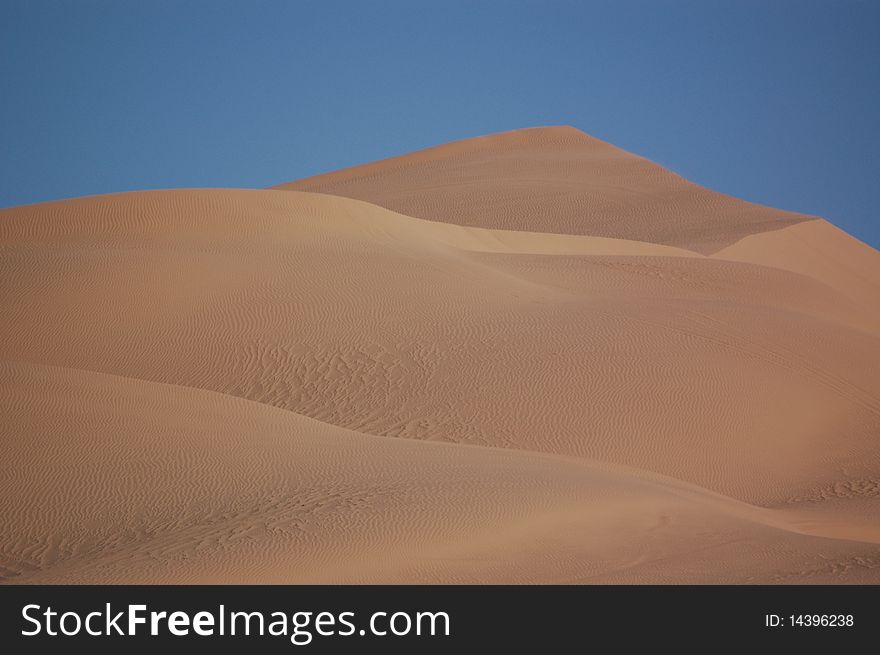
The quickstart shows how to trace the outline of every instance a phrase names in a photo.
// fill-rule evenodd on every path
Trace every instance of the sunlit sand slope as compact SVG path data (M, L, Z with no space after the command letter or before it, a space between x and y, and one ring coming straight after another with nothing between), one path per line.
M873 579L880 527L843 539L832 516L804 524L793 512L761 510L676 482L578 460L504 450L371 437L227 395L71 369L8 362L0 365L3 457L18 464L0 479L0 505L4 518L0 573L7 582L367 582L371 581L502 582L632 580L854 582Z

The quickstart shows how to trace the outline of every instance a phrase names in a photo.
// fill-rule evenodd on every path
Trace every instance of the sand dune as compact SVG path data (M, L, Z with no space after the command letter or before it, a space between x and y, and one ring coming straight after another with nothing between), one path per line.
M832 288L836 293L861 307L865 313L873 319L875 326L880 324L880 278L877 274L877 251L857 240L822 219L791 226L777 232L750 235L716 253L716 257L725 259L752 263L795 272L812 278Z
M517 582L630 578L633 574L663 581L669 570L688 580L695 561L708 561L737 547L737 566L718 573L722 581L745 581L767 572L767 563L784 555L788 570L772 570L779 579L858 581L869 575L880 539L878 526L860 542L804 535L787 513L760 510L672 481L637 475L583 461L500 449L474 448L365 436L266 406L220 394L75 370L8 362L2 365L3 406L7 435L4 451L20 465L0 483L5 530L17 537L2 544L0 570L11 582L362 582L366 581ZM834 534L832 518L822 528Z
M407 215L468 226L610 237L682 246L708 254L745 236L790 225L809 217L752 204L696 186L656 164L566 126L518 130L461 141L285 184L276 188L333 194L367 201Z
M0 571L11 582L160 581L860 582L880 580L880 322L875 305L880 282L880 254L825 223L750 205L696 187L649 163L570 129L526 130L460 143L303 182L328 194L279 190L185 190L115 194L0 210L0 383L3 387Z

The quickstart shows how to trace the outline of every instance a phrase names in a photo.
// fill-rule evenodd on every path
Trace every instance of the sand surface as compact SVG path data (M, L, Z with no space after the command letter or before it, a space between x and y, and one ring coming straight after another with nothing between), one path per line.
M0 518L0 579L12 583L63 582L880 582L880 254L824 221L742 202L698 187L649 162L568 128L543 128L469 140L269 190L202 189L114 194L0 210Z

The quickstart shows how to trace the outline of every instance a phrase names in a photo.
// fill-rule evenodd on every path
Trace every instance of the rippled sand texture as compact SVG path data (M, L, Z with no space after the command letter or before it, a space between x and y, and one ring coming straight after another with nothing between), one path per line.
M700 188L649 162L567 128L541 128L472 139L267 190L184 190L115 194L0 210L0 576L7 582L685 582L878 583L880 572L880 254L824 221L743 202Z

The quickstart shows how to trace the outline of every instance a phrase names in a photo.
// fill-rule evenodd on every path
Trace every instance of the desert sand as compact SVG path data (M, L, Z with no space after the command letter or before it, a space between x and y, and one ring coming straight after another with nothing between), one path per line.
M880 253L818 218L755 205L701 188L656 165L567 127L529 129L472 139L263 190L195 189L95 196L0 210L0 518L0 579L8 583L246 582L391 583L879 583L880 560Z

